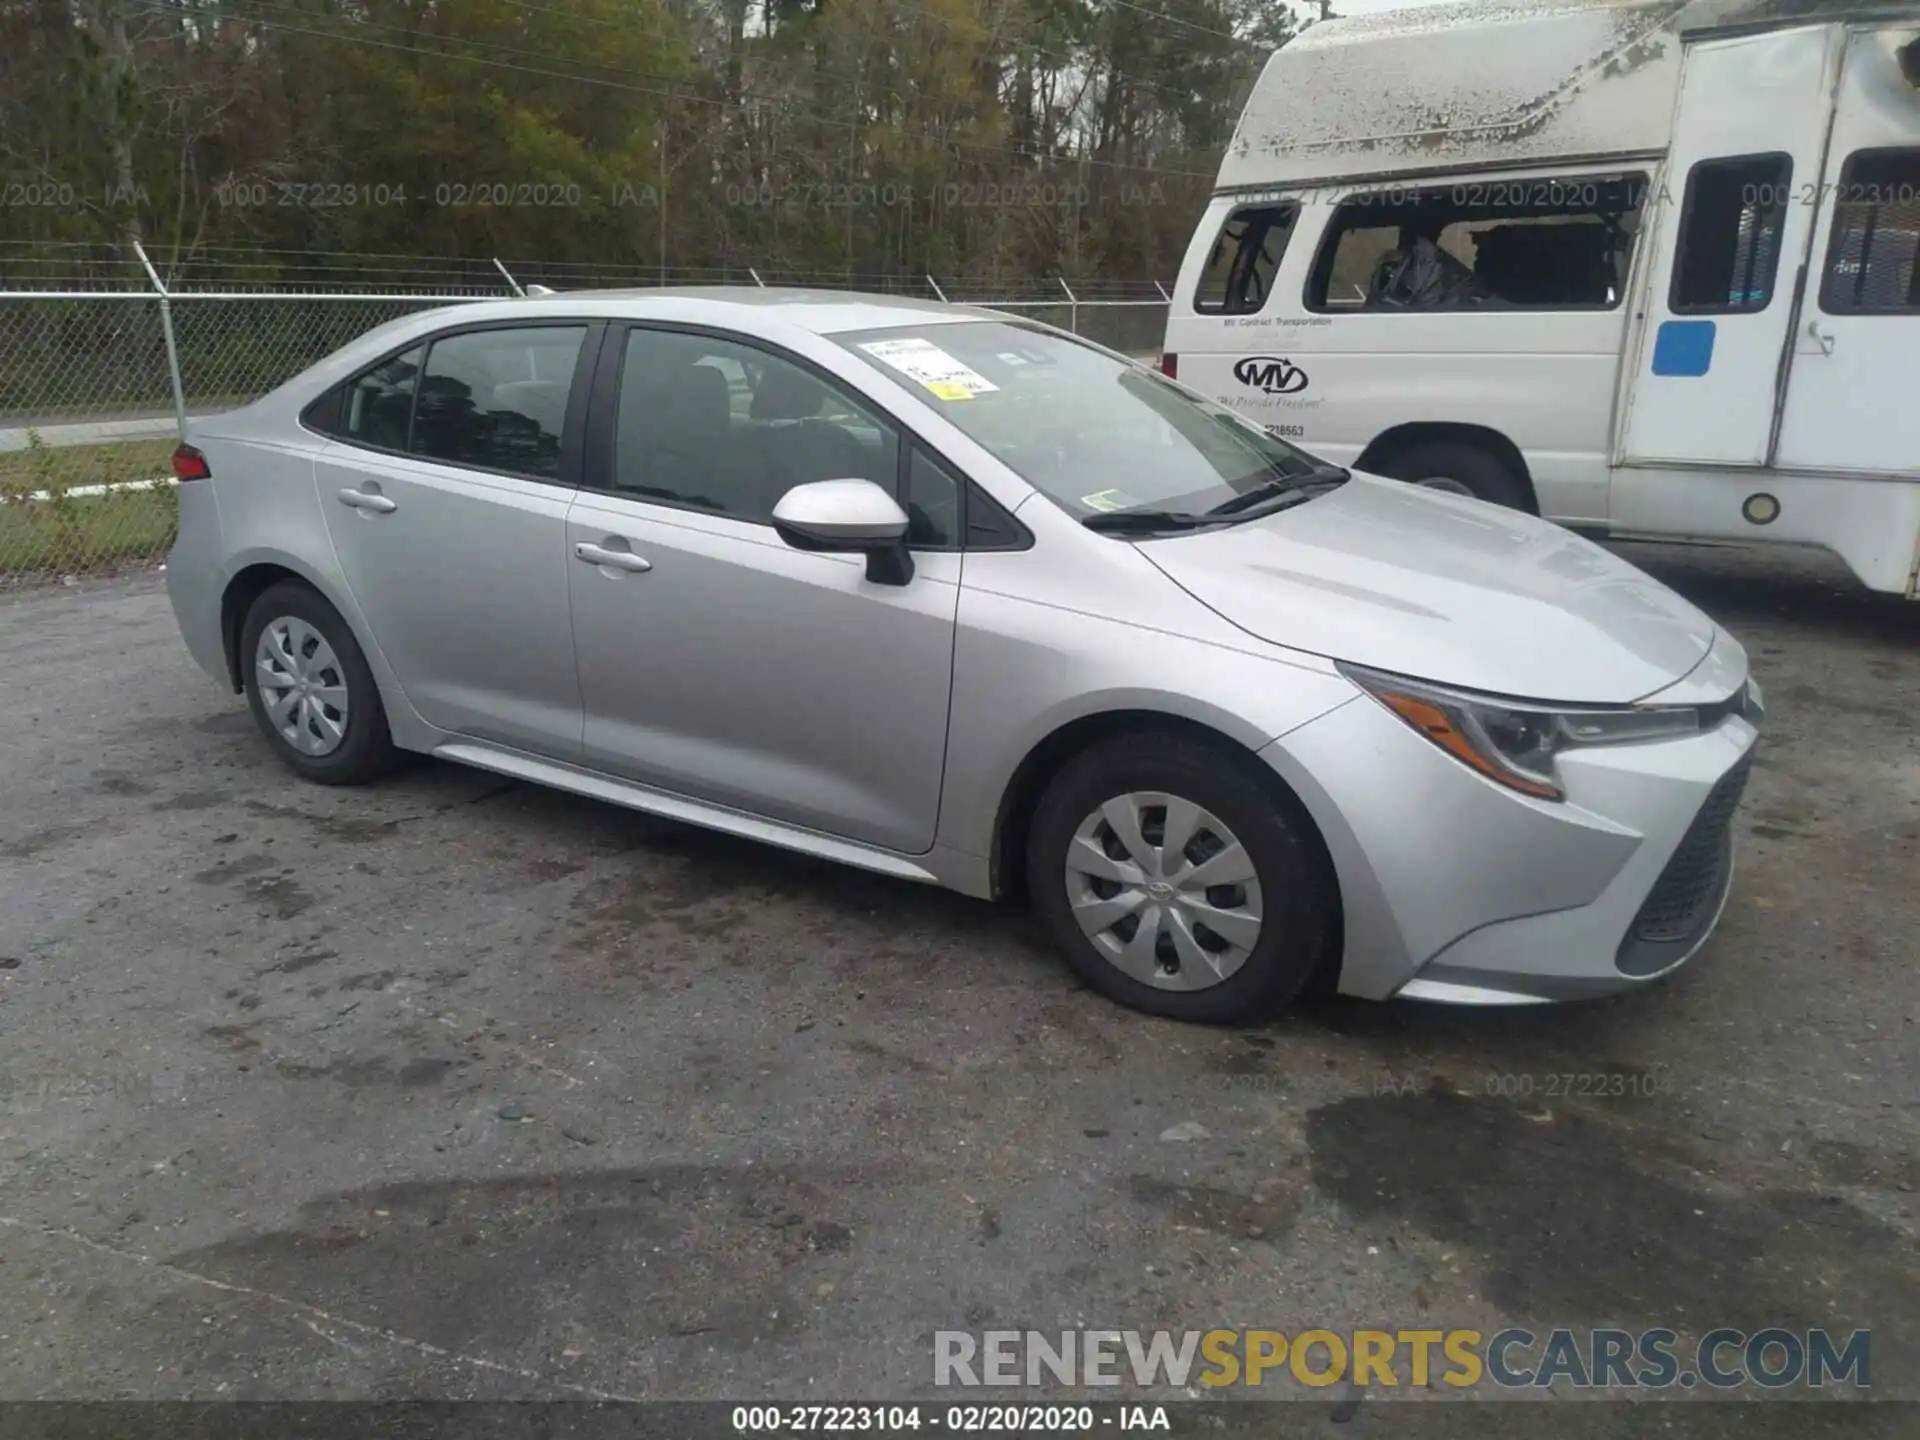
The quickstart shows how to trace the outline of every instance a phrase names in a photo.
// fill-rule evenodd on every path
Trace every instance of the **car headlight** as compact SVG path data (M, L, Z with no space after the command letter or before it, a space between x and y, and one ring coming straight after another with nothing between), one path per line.
M1556 801L1565 797L1556 773L1555 758L1566 749L1672 738L1699 733L1699 713L1691 707L1559 707L1483 696L1342 663L1338 669L1426 738L1492 780L1529 795Z

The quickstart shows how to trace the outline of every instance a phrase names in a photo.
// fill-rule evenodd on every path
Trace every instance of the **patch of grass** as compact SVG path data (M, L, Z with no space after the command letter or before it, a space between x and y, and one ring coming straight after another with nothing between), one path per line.
M72 495L71 490L92 486L161 479L171 474L169 458L176 442L169 437L104 445L52 447L34 444L24 451L0 453L0 585L112 567L135 559L158 558L170 547L177 523L177 496L171 484L94 496ZM28 498L43 491L50 499Z

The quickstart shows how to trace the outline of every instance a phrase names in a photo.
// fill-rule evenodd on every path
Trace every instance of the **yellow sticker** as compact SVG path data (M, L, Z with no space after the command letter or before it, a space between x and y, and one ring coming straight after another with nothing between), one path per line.
M966 401L973 399L973 393L964 383L950 380L930 380L923 382L924 387L938 398L949 401Z

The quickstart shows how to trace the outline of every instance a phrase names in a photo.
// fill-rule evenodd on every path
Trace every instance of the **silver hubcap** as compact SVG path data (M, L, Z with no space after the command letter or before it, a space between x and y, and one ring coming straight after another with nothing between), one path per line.
M1224 822L1188 800L1164 793L1136 792L1111 798L1080 824L1068 848L1064 877L1074 917L1087 938L1130 978L1165 990L1200 990L1223 982L1240 968L1259 939L1263 915L1261 891L1252 860Z
M1474 498L1474 491L1464 483L1452 478L1443 476L1431 476L1415 482L1423 488L1431 488L1447 493Z
M299 617L285 616L275 619L264 628L257 645L255 661L258 687L266 715L280 737L302 754L318 758L330 754L344 741L349 713L349 697L343 669L321 632Z

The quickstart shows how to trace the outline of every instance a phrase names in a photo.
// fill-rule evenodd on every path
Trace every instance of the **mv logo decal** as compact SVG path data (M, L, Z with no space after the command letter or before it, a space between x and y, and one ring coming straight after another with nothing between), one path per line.
M1267 356L1251 356L1238 361L1233 368L1233 376L1243 385L1260 390L1271 396L1297 394L1308 387L1308 375L1289 360Z

